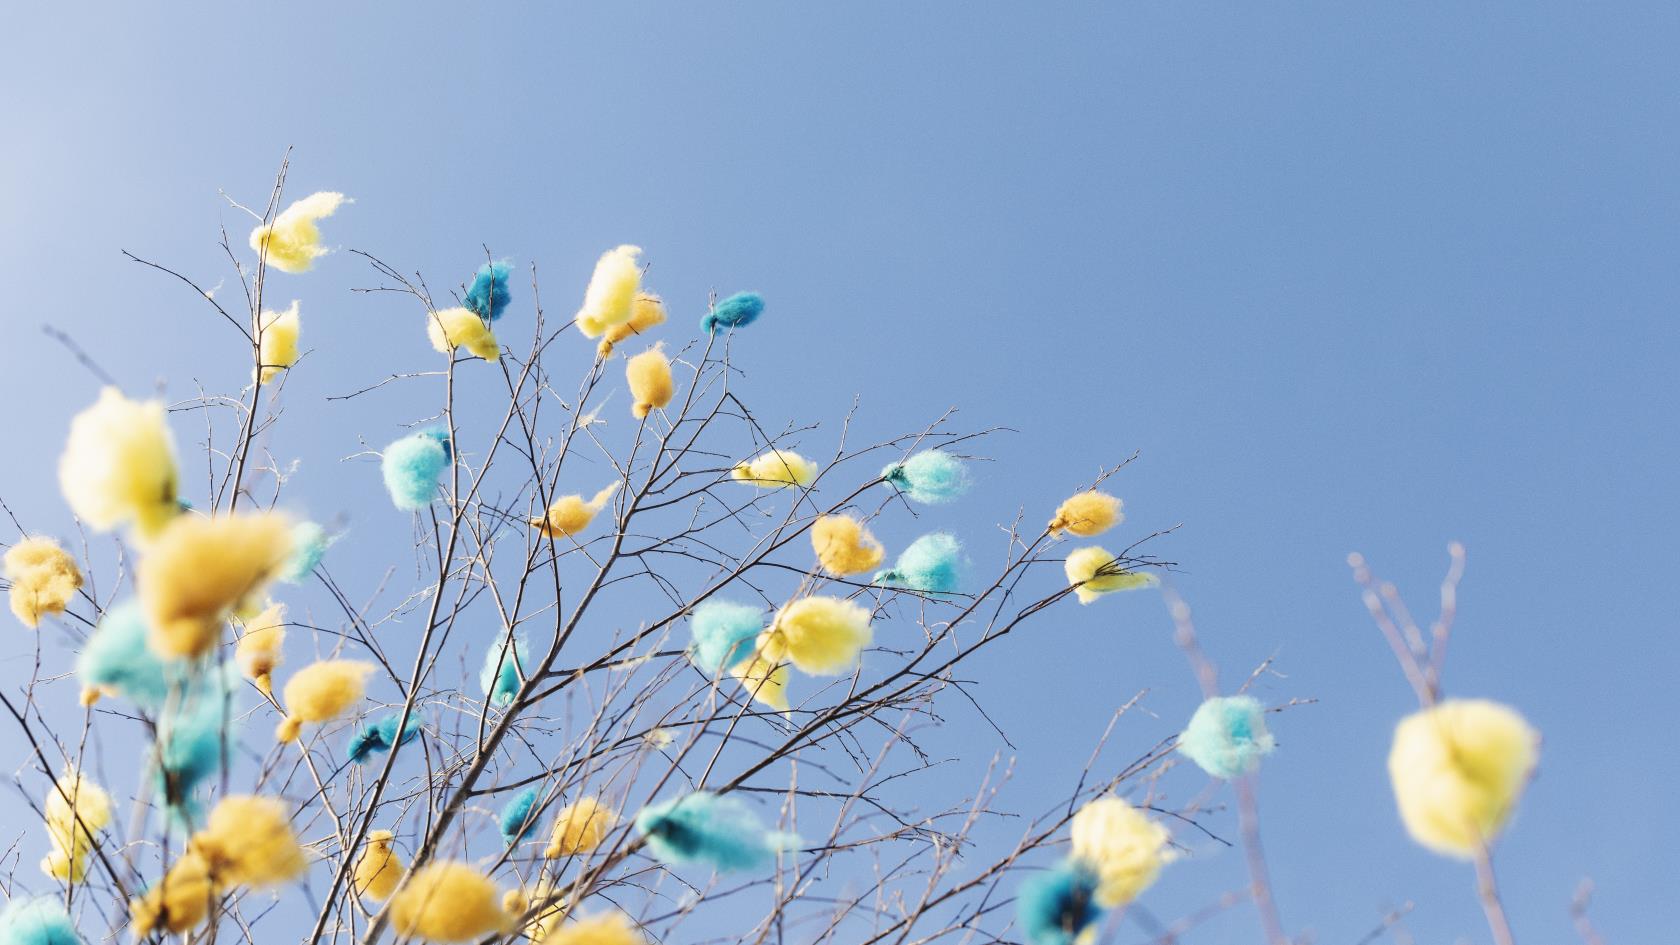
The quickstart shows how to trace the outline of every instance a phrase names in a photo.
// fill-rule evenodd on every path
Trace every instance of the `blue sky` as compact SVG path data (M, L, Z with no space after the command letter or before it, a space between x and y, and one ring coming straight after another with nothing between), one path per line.
M1382 769L1390 728L1412 698L1363 611L1342 559L1358 548L1428 613L1451 538L1470 548L1447 689L1514 703L1546 734L1543 768L1499 854L1519 937L1562 941L1575 882L1597 881L1596 919L1612 940L1653 940L1673 927L1676 820L1669 688L1680 657L1671 582L1674 554L1680 219L1680 9L1669 3L1575 4L1538 0L1520 4L1034 4L1005 9L952 4L502 5L473 14L419 2L392 11L302 2L240 12L214 4L13 11L14 48L0 64L0 108L13 143L0 151L0 267L9 286L0 377L8 434L0 497L48 530L67 527L52 471L65 423L97 387L38 327L66 330L132 390L238 387L247 368L191 296L119 256L122 247L215 282L223 271L215 228L247 229L216 192L258 202L285 147L295 146L292 194L341 189L357 201L331 221L330 238L450 283L470 273L484 246L540 268L550 295L569 304L596 253L621 241L642 244L668 298L756 287L772 305L750 339L750 387L793 420L834 417L861 394L866 430L898 430L957 406L965 424L1019 429L991 444L980 487L950 523L980 537L1024 504L1037 516L1100 465L1142 451L1117 484L1137 529L1184 524L1165 544L1208 647L1232 677L1277 654L1266 699L1317 698L1276 720L1281 746L1262 782L1268 844L1286 924L1328 943L1355 941L1405 899L1418 940L1487 940L1466 868L1413 847L1398 826ZM992 654L976 671L990 712L1020 749L1015 803L1034 810L1071 779L1114 706L1147 687L1149 710L1119 730L1139 749L1179 726L1197 700L1157 599L1135 595L1059 616L1032 649ZM364 266L340 253L298 285L314 369L287 384L303 411L325 411L323 398L431 361L409 312L347 290L371 283ZM295 484L321 517L376 504L372 468L339 464L360 433L380 443L411 417L391 398L340 408L284 444L302 470ZM1198 847L1143 900L1155 916L1172 919L1243 883L1239 856ZM956 714L937 738L972 758L1003 748L981 720ZM1235 942L1255 928L1238 909L1191 939ZM21 629L0 650L9 678L33 652ZM383 506L355 520L362 530L406 527ZM22 761L15 732L5 732L5 758Z

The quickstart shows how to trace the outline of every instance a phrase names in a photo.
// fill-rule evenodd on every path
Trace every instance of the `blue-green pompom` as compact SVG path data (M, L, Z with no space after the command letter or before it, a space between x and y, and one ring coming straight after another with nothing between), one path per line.
M511 300L509 281L512 266L507 260L488 262L479 268L464 300L465 307L486 320L495 321L501 317Z
M140 603L131 600L111 608L105 612L78 659L78 670L85 686L113 691L148 712L156 712L164 705L171 686L180 684L185 679L185 664L176 660L163 660L147 644L147 625Z
M724 872L758 868L769 863L777 853L797 848L798 840L794 835L765 829L749 806L736 798L698 790L667 802L647 806L637 815L636 825L654 856L667 865L703 865Z
M757 320L762 313L765 305L764 299L759 294L752 292L743 292L731 296L715 304L701 320L701 326L704 331L714 334L720 329L729 329L743 327Z
M499 819L499 826L505 845L512 847L527 839L536 826L536 805L539 794L536 786L531 786L517 795L504 806Z
M1100 878L1093 870L1069 859L1049 871L1032 877L1022 884L1017 899L1018 918L1025 938L1032 945L1073 945L1081 934L1101 919L1104 910L1095 901Z
M487 650L480 677L481 689L492 705L506 706L512 703L520 688L523 678L532 666L530 662L532 655L528 638L522 634L515 634L510 647L507 637L498 637Z
M885 586L900 587L925 593L955 593L961 584L966 564L958 538L946 533L932 533L918 538L901 552L893 568L877 573L872 582Z
M951 454L938 450L926 450L912 455L903 462L890 465L882 470L882 478L896 487L912 500L927 504L939 504L952 501L966 492L971 482L964 462Z
M428 430L413 433L390 444L383 453L382 462L383 479L394 503L399 509L412 511L424 508L434 500L441 475L452 463L452 451L447 431Z
M761 608L718 600L708 600L696 606L691 613L690 623L693 640L689 650L690 659L702 671L713 675L744 660L752 654L755 640L767 623Z
M61 902L53 896L27 897L19 896L11 900L0 912L0 945L84 945L83 940Z
M309 577L320 563L331 541L323 527L314 521L298 521L292 528L292 551L278 575L280 580L295 584L301 583Z
M1256 771L1263 757L1275 749L1275 740L1266 728L1264 707L1255 699L1246 695L1209 698L1200 705L1179 737L1178 749L1212 777L1231 779Z
M397 730L401 717L401 712L393 712L376 722L364 726L352 737L347 746L347 754L350 762L363 763L376 754L384 753L399 744L406 744L418 735L420 730L420 721L417 713L411 713L407 724L403 726L401 736L397 737Z

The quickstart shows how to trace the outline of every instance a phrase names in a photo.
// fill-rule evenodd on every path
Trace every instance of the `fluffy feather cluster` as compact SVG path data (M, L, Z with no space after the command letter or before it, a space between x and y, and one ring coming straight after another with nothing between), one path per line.
M954 593L960 588L966 565L960 542L956 537L947 533L932 533L920 537L902 551L893 568L877 573L872 580L875 584L892 587L899 587L925 593Z
M549 841L543 852L545 858L551 859L588 853L598 847L616 823L617 817L614 812L595 797L583 797L560 810L554 821Z
M311 269L315 260L329 251L322 247L318 221L332 215L347 199L343 194L334 192L317 192L292 203L271 222L254 228L249 237L249 246L265 259L267 266L288 273L300 273Z
M170 866L161 880L143 895L130 901L130 925L137 939L143 939L159 929L176 934L185 934L203 923L208 914L209 904L220 892L210 872L209 864L199 855L189 850Z
M700 669L714 677L725 671L741 683L755 699L778 711L787 711L788 705L786 693L788 674L785 666L760 654L756 648L765 626L764 615L760 608L719 600L708 600L696 606L690 618L692 641L688 650L689 659Z
M772 449L751 460L740 463L731 470L731 476L734 480L751 484L762 488L807 487L816 477L819 468L815 463L790 450Z
M28 628L37 628L43 615L62 614L75 593L83 585L83 577L73 557L52 538L40 536L25 538L7 550L0 565L0 571L11 584L9 602L12 613Z
M552 923L541 937L541 945L646 945L647 939L623 913L614 911L592 916L585 916L571 921Z
M750 807L736 797L703 791L696 791L663 803L646 806L637 816L635 824L654 856L667 865L703 865L722 872L756 869L769 863L777 853L795 849L799 839L791 834L767 830Z
M543 518L531 520L531 524L546 537L551 538L571 536L581 532L591 524L594 518L616 493L620 483L614 482L598 491L592 498L586 500L579 494L566 495L558 499L549 506Z
M432 862L415 870L391 899L389 907L392 925L399 935L440 943L464 943L495 933L510 931L514 920L503 907L500 893L493 882L469 864L456 861Z
M359 896L382 901L390 897L406 873L406 866L394 850L394 836L389 830L369 830L362 854L358 857L354 869L353 882Z
M789 662L804 673L820 676L845 674L858 664L862 650L872 642L871 614L868 609L851 600L824 596L811 596L798 599L784 606L775 617L759 644L761 655L772 662Z
M465 295L465 307L484 320L493 322L501 318L512 299L510 287L511 263L506 260L488 262L479 268Z
M1170 858L1169 835L1166 829L1119 797L1108 795L1089 802L1076 812L1070 827L1073 858L1096 873L1099 881L1096 891L1097 903L1108 908L1114 908L1132 901L1155 881L1162 866Z
M264 311L259 321L259 351L257 376L261 383L267 384L282 370L289 369L300 356L299 346L301 327L299 312L299 301L293 300L289 308L283 311Z
M440 477L451 466L453 458L452 445L447 431L439 429L416 431L388 445L382 455L382 472L384 483L396 507L409 512L426 508L435 498Z
M181 681L185 669L178 661L161 659L148 644L149 629L139 601L130 600L109 608L102 617L78 658L78 670L83 682L82 703L91 706L103 695L116 695L128 699L144 710L155 712L163 706L171 685Z
M237 612L250 612L260 603L264 590L284 566L291 553L291 523L284 515L268 512L208 517L191 514L177 516L142 558L137 569L138 592L151 630L149 643L163 657L196 658L207 654L220 640L223 623Z
M599 258L586 290L584 301L576 316L576 325L587 338L600 338L610 330L629 322L640 290L642 273L639 265L640 247L625 244L608 251Z
M1083 537L1096 536L1124 521L1123 502L1117 497L1095 490L1076 493L1064 501L1058 508L1048 527L1052 531L1062 531Z
M375 670L374 665L363 661L335 659L318 661L298 671L286 683L283 694L287 715L276 729L276 740L284 744L298 739L303 724L317 724L333 720L343 715L364 696L367 676Z
M282 661L282 649L285 637L285 604L272 603L254 618L245 622L235 650L235 659L241 671L265 697L272 694L272 674Z
M499 637L491 643L486 653L480 676L481 689L490 704L500 707L510 705L518 692L528 671L532 654L529 640L524 634L516 634L511 638Z
M626 322L606 328L598 347L598 356L604 359L612 353L615 345L633 335L644 333L667 320L667 313L659 295L643 292L638 294L632 305L630 317Z
M514 796L503 808L499 817L498 824L505 845L512 847L526 840L536 827L537 805L539 798L539 792L537 786L531 786Z
M1116 555L1098 546L1089 546L1072 551L1065 560L1064 569L1070 586L1074 587L1078 600L1083 604L1087 604L1108 593L1155 586L1160 582L1152 573L1127 570L1121 566Z
M59 777L48 791L43 804L44 819L51 849L41 864L42 869L49 877L70 883L79 883L84 879L89 857L93 849L97 832L109 825L112 814L110 798L105 791L78 772L69 771Z
M1387 764L1402 820L1413 838L1425 847L1446 855L1469 858L1497 836L1516 806L1538 761L1539 735L1520 714L1506 706L1488 700L1449 700L1406 717L1398 724Z
M33 897L15 896L0 911L0 945L86 945L61 902L50 896Z
M142 538L153 537L178 514L177 471L173 440L167 424L164 406L160 401L130 401L116 387L106 387L95 404L75 416L71 423L68 441L59 463L60 489L74 513L96 531L107 531L131 525Z
M952 501L964 494L970 486L970 480L966 466L961 459L941 450L926 450L912 455L902 462L885 467L881 475L883 480L895 487L913 501L925 504L940 504Z
M226 748L237 732L235 721L242 709L236 694L239 676L232 666L212 666L187 676L182 684L171 687L158 715L157 753L159 794L171 817L180 822L196 819L194 793L199 786L211 780L222 771L227 758Z
M333 540L319 523L307 520L298 522L292 527L292 551L277 577L284 582L295 584L304 582L319 565Z
M1023 883L1017 899L1017 914L1022 931L1030 945L1074 945L1100 921L1104 910L1095 902L1100 881L1096 871L1081 863L1069 859Z
M1275 749L1275 740L1266 728L1264 707L1252 696L1211 697L1200 705L1179 737L1177 749L1214 778L1231 779L1256 771L1263 757Z
M347 757L353 763L366 763L373 755L386 753L398 745L406 744L418 736L421 726L418 714L412 713L407 723L401 726L400 737L398 731L401 720L401 712L392 712L378 721L364 726L353 735L346 746Z
M631 414L638 419L647 417L651 411L665 408L674 396L674 384L669 360L664 354L660 345L656 346L629 359L626 368L627 381L633 401Z
M249 795L231 795L221 800L211 812L205 828L192 836L187 848L204 860L214 881L221 886L237 885L258 888L272 887L298 877L306 870L308 861L292 829L286 806L277 798Z
M500 350L499 343L488 323L477 313L466 307L454 307L428 313L427 318L428 337L434 350L446 354L462 347L475 357L492 362L499 360Z
M754 322L762 315L765 305L763 297L756 292L742 292L730 296L712 306L702 318L701 329L713 335L720 329L732 329L746 326Z
M877 567L884 556L884 548L862 523L853 517L842 515L825 515L813 522L811 533L812 546L822 567L834 574L847 575L869 571Z

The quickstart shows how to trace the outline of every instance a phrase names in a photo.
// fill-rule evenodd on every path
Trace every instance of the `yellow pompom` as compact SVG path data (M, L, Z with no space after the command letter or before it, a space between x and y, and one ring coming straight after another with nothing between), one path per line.
M130 901L131 926L137 939L143 939L159 928L178 934L188 932L205 921L212 899L218 895L218 888L212 879L208 864L197 854L188 850L145 895Z
M820 518L813 524L811 534L813 547L822 566L833 573L842 575L874 570L885 556L883 547L862 523L851 517L842 515L827 515Z
M618 912L609 912L562 923L544 930L543 945L646 945L647 939L627 917Z
M59 463L60 487L73 512L96 531L106 531L131 523L142 537L152 537L177 515L177 473L173 442L161 401L130 402L116 387L106 387L95 404L72 419L68 441Z
M282 648L285 636L284 616L285 604L272 603L256 617L245 622L235 650L235 658L243 674L267 697L272 694L272 673L282 662Z
M394 836L389 830L372 830L367 835L365 849L356 862L354 870L354 881L357 892L361 896L377 900L385 900L396 888L406 871L406 866L394 850Z
M498 890L493 882L465 863L447 861L432 863L417 869L389 905L392 924L399 935L415 937L426 941L449 943L470 941L490 934L510 932L513 919L502 907Z
M110 824L112 813L110 799L104 790L77 772L65 772L48 791L43 804L44 820L52 850L40 865L44 873L63 882L78 883L85 878L87 863L94 845L94 835Z
M584 302L576 316L576 325L587 338L598 338L614 327L627 323L631 318L633 306L639 292L641 273L638 263L641 248L626 243L606 252L599 259L587 288Z
M1107 593L1155 586L1160 582L1152 573L1127 571L1120 566L1115 555L1097 545L1071 551L1065 562L1065 572L1070 585L1076 587L1076 595L1081 603L1086 604Z
M493 362L499 360L500 346L491 328L480 316L467 308L455 307L427 314L427 327L429 339L433 348L440 353L448 353L456 348L463 348L476 357Z
M1539 734L1511 708L1487 700L1449 700L1406 717L1397 726L1389 759L1389 770L1402 820L1413 838L1422 845L1442 854L1469 858L1499 833L1521 796L1538 760Z
M266 311L262 313L259 346L259 366L258 375L262 383L269 383L280 370L289 369L298 360L301 325L299 314L299 302L295 299L288 309L280 312Z
M734 480L765 488L777 488L808 485L815 479L818 470L816 464L794 452L786 450L771 450L751 460L736 465L730 472Z
M12 584L9 599L11 611L27 627L36 628L41 618L48 614L61 614L84 580L75 561L54 539L37 536L25 538L6 552L0 570Z
M1097 901L1106 908L1113 908L1129 903L1154 882L1163 863L1170 859L1169 834L1164 828L1119 797L1109 795L1090 801L1074 814L1070 828L1073 856L1099 874Z
M234 795L223 798L211 812L205 828L192 836L188 845L208 866L216 882L223 885L239 885L259 888L277 885L301 875L307 868L307 859L291 827L289 814L284 803L275 798L247 795Z
M321 235L315 221L332 215L346 199L343 194L334 192L318 192L294 202L278 215L272 223L258 226L250 233L249 246L265 258L267 266L289 273L301 273L312 268L314 260L329 252L321 246Z
M1121 523L1124 519L1122 502L1119 498L1096 490L1090 490L1073 495L1061 504L1049 525L1051 531L1062 530L1079 536L1088 537L1099 534Z
M287 561L292 546L292 525L284 515L268 512L209 518L185 514L175 519L142 558L137 569L139 596L149 622L148 644L159 656L191 658L206 654L219 640L223 623L236 612L260 603L262 591Z
M793 601L781 609L761 638L760 650L763 657L773 662L788 661L802 671L812 675L835 675L849 672L858 662L862 649L873 641L869 610L853 601L833 597L813 596Z
M669 359L665 356L660 345L656 346L628 360L626 370L628 385L633 399L632 412L636 418L645 418L653 409L661 409L670 403L674 394L674 386Z
M666 321L666 311L659 296L649 293L643 293L638 295L633 303L629 320L625 323L607 328L598 348L598 356L604 359L611 354L615 345L631 335L643 333Z
M779 712L788 712L789 700L787 694L789 672L786 664L766 659L757 653L731 667L729 671L755 700Z
M542 855L550 859L587 853L595 849L609 833L617 819L613 811L594 797L584 797L560 810L554 822L549 842Z
M619 484L615 482L597 492L592 498L586 501L581 495L574 494L561 497L550 505L544 518L530 521L545 537L552 538L573 535L588 527L594 517L607 503L617 491Z
M78 855L55 847L41 860L40 867L43 873L50 878L69 884L77 884L85 881L88 865L88 853Z
M284 688L284 700L288 715L276 731L277 740L284 743L296 740L304 723L316 724L332 720L347 712L364 695L366 678L375 668L373 664L362 661L340 659L319 661L301 669L288 680Z
M567 900L550 881L539 881L530 893L520 890L510 890L503 896L503 908L514 920L531 913L525 920L523 932L536 945L542 945L550 934L560 927L568 912Z

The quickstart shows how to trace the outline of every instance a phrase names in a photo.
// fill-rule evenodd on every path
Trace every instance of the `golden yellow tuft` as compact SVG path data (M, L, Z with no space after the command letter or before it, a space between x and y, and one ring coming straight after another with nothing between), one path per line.
M1449 700L1406 717L1397 726L1389 758L1389 771L1402 820L1413 838L1427 848L1446 855L1469 858L1495 838L1516 806L1538 760L1539 734L1515 710L1487 700Z
M212 900L219 892L212 878L208 864L197 854L189 850L167 871L162 879L142 896L130 901L131 926L137 939L143 939L159 928L177 934L188 932L204 922Z
M1064 501L1058 508L1055 516L1048 525L1051 531L1059 530L1083 537L1095 536L1123 522L1124 518L1122 501L1117 497L1095 490L1076 493Z
M301 324L299 313L299 302L295 299L288 309L280 312L266 311L262 313L260 324L258 377L262 383L268 383L282 370L290 368L298 359Z
M560 923L544 930L542 945L646 945L647 939L634 924L622 913L614 911Z
M811 534L813 547L822 566L830 572L841 575L870 571L876 568L884 558L884 548L860 521L845 515L824 515L813 524Z
M394 849L394 836L389 830L372 830L367 834L365 848L354 866L354 882L358 895L375 900L386 900L397 887L406 871L405 865Z
M1106 908L1114 908L1129 903L1154 882L1163 863L1170 859L1169 836L1167 830L1119 797L1108 795L1088 802L1075 813L1070 827L1073 857L1098 873L1097 901Z
M545 537L552 538L574 535L586 528L617 491L619 484L615 482L602 489L587 501L577 494L564 496L552 503L542 519L533 519L530 524L537 528Z
M769 660L757 653L731 667L729 671L751 695L755 700L778 712L787 712L789 708L788 692L789 672L786 664Z
M751 460L736 465L731 471L731 476L734 480L765 488L779 488L793 486L807 486L815 479L818 471L816 464L794 452L786 450L771 450Z
M661 409L668 405L674 396L674 386L669 359L664 354L660 345L656 346L629 359L626 368L627 381L633 399L632 412L636 418L645 418L652 410Z
M544 857L550 859L587 853L595 849L605 838L617 820L615 813L595 797L584 797L560 810L554 822L549 842L543 853Z
M25 538L6 551L0 571L12 583L9 600L11 611L26 627L37 628L42 617L48 614L61 614L83 582L83 578L73 557L52 538L37 536Z
M116 387L106 387L95 404L72 419L68 441L59 463L60 488L73 512L96 531L109 531L123 525L133 525L144 539L154 536L177 515L177 473L173 442L161 401L130 402Z
M858 663L862 649L872 642L871 615L869 610L853 601L833 597L811 596L791 602L781 609L761 638L760 648L763 658L775 662L788 661L803 672L813 675L836 675L848 672Z
M52 850L40 865L47 875L65 882L81 882L85 877L87 863L95 842L95 834L110 824L112 816L111 800L104 790L78 772L67 771L48 789L43 806L45 824Z
M217 884L269 887L294 879L307 869L308 861L290 825L290 818L285 804L276 798L248 795L232 795L222 799L211 812L205 827L189 840L189 849L203 859Z
M1105 549L1095 546L1088 546L1071 552L1064 563L1065 573L1070 585L1076 588L1076 595L1081 603L1086 604L1107 593L1155 586L1160 582L1153 574L1126 570L1120 566L1117 557Z
M239 637L235 652L235 658L243 674L267 697L272 695L272 674L282 661L282 648L285 637L285 604L271 603L257 617L243 623L243 631Z
M468 864L454 861L430 863L415 871L400 891L393 897L389 906L392 924L399 935L415 937L426 941L449 943L470 941L490 934L510 932L514 918L503 907L495 884Z
M334 192L317 192L292 203L271 222L254 228L249 237L249 246L261 255L269 267L288 273L301 273L312 268L314 260L329 252L321 246L321 235L316 224L318 220L332 215L346 200L343 194Z
M476 357L493 362L499 360L500 350L499 343L489 325L477 314L467 308L457 307L429 313L427 317L428 336L433 349L441 353L448 353L457 348L463 348Z
M643 333L666 321L666 311L659 296L649 293L640 293L632 304L630 319L624 323L607 328L598 347L598 356L603 359L611 354L616 344L633 335Z
M608 251L599 258L587 288L583 304L576 316L576 323L580 331L588 338L599 338L611 329L629 322L640 289L641 271L637 263L641 248L626 244Z
M191 658L204 655L219 641L223 623L237 611L247 611L260 604L262 592L288 559L292 543L292 525L285 516L270 511L210 518L186 514L174 519L140 561L137 573L140 600L148 619L150 648L160 656Z
M347 712L364 695L366 678L375 668L373 664L362 661L337 659L318 661L300 670L287 681L283 693L288 715L277 729L276 738L282 743L296 740L304 723L316 724L332 720Z

